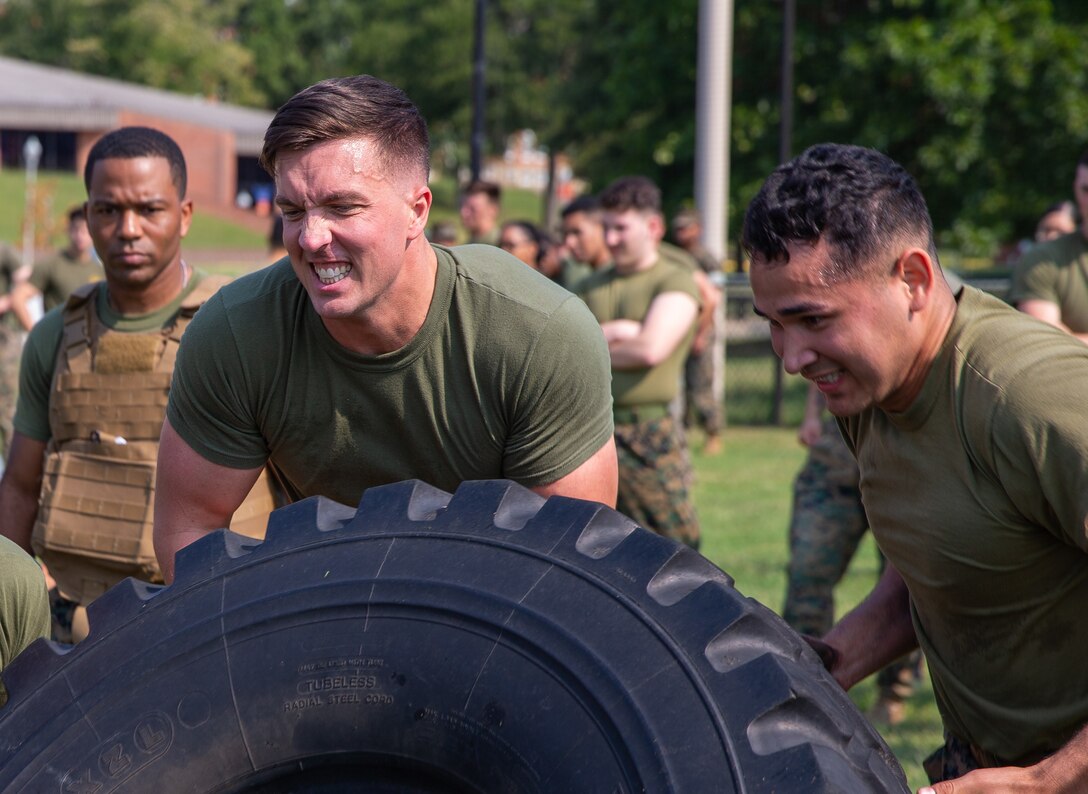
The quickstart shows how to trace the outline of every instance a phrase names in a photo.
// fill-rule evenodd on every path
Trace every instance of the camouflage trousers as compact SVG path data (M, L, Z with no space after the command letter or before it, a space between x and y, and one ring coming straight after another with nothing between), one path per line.
M925 759L922 765L931 783L936 783L955 779L977 769L1002 767L1017 765L997 757L945 731L944 735L945 743Z
M787 570L788 582L783 618L798 632L822 637L831 627L834 619L833 590L844 574L868 527L859 489L860 476L857 464L833 422L826 422L820 439L810 447L808 456L794 483L793 506L789 534L790 557Z
M720 435L724 426L724 408L725 350L724 317L715 316L715 325L711 343L700 353L691 353L685 361L682 392L686 405L683 415L687 426L701 428L709 435Z
M696 549L699 545L699 528L690 494L692 470L685 438L673 417L669 415L643 421L622 422L626 417L617 412L615 435L619 466L617 509L647 529L683 542Z
M790 556L787 571L787 592L782 617L799 633L820 637L829 631L834 621L834 589L845 573L868 527L859 487L860 475L855 459L844 441L834 420L825 421L823 435L810 449L804 465L795 480L793 506L789 535ZM901 701L910 696L921 673L921 654L914 653L888 666L878 674L877 683L883 697ZM882 572L886 560L881 556L878 561Z
M5 323L0 323L0 445L5 461L11 444L13 431L12 423L16 407L20 361L23 344L23 334Z

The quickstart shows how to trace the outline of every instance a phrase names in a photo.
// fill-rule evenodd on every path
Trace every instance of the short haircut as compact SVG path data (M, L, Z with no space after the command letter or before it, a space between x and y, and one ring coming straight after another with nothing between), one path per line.
M768 178L746 211L741 242L750 256L771 263L788 263L790 244L802 243L814 245L823 238L833 256L824 277L833 282L853 280L883 272L893 263L880 261L888 250L908 239L919 242L938 265L931 218L918 185L903 167L884 154L863 147L835 144L820 144L811 147L792 160L778 167Z
M597 215L601 210L601 206L597 197L591 194L585 194L575 198L564 207L561 212L561 217L566 218L571 215L578 213L583 213L589 215Z
M672 225L674 229L681 229L694 224L701 224L701 218L699 212L693 208L683 208L675 214L672 221Z
M86 213L83 205L76 205L69 209L66 214L68 226L69 225L78 220L86 222Z
M518 219L504 222L500 228L502 230L509 228L513 228L520 229L527 237L528 241L540 246L542 238L542 230L530 221Z
M1077 167L1083 166L1088 167L1088 148L1082 152L1080 157L1077 162Z
M324 80L298 92L278 110L266 131L259 163L269 174L276 175L277 159L283 151L299 151L319 143L358 137L369 139L377 146L378 154L386 171L405 170L414 172L425 180L430 176L430 142L426 123L418 108L401 89L375 77L366 74Z
M134 159L144 157L161 157L169 163L172 181L177 190L179 198L185 198L187 187L187 171L184 157L177 143L169 136L157 129L139 126L131 126L118 128L106 134L95 143L89 152L84 170L84 179L85 187L89 193L94 166L99 161L105 159Z
M661 192L651 179L643 176L625 176L614 181L599 194L600 207L607 211L623 212L629 210L634 210L646 213L661 213Z
M466 197L478 194L485 194L493 204L498 204L501 199L501 186L496 183L480 179L475 179L466 184L462 190L462 197Z

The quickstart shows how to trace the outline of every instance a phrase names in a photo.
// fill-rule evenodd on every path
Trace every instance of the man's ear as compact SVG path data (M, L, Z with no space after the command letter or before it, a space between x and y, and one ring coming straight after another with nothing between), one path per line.
M647 217L647 224L650 234L655 240L660 241L664 239L666 229L663 217L658 213L649 213Z
M920 248L909 248L902 253L896 264L895 274L902 282L909 295L911 311L918 311L924 308L932 297L937 280L934 263L928 252Z
M408 235L409 239L415 239L425 232L432 202L432 193L429 187L425 184L416 188L413 195L409 202L410 219Z

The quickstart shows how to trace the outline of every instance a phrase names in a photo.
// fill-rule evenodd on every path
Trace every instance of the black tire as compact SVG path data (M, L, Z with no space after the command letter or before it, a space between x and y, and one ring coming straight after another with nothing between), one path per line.
M39 640L3 673L11 700L0 712L0 791L197 792L239 791L494 792L722 792L907 791L905 779L890 751L797 635L769 610L734 590L730 577L685 547L646 531L600 504L558 497L547 500L505 480L465 483L453 497L416 481L367 490L357 511L317 497L274 512L263 544L220 530L178 554L176 583L165 589L126 580L90 606L91 636L69 651Z

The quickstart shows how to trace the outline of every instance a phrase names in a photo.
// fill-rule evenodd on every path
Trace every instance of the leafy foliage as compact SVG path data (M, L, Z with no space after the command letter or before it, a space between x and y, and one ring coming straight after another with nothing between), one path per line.
M1073 162L1088 139L1088 77L1080 57L1081 42L1088 38L1088 14L1080 0L824 0L799 4L796 32L793 150L828 139L884 149L915 174L929 200L942 244L973 254L992 252L999 240L1028 234L1041 207L1068 194ZM472 112L473 26L476 3L469 0L178 0L5 0L0 3L0 53L239 103L276 107L301 88L325 77L366 72L397 83L418 103L431 124L437 164L450 174L467 162ZM623 173L644 173L661 183L669 208L690 199L693 184L698 1L491 0L487 4L487 135L495 152L515 130L529 126L552 151L567 151L595 190ZM779 98L782 1L735 0L730 228L738 230L743 207L778 159Z

